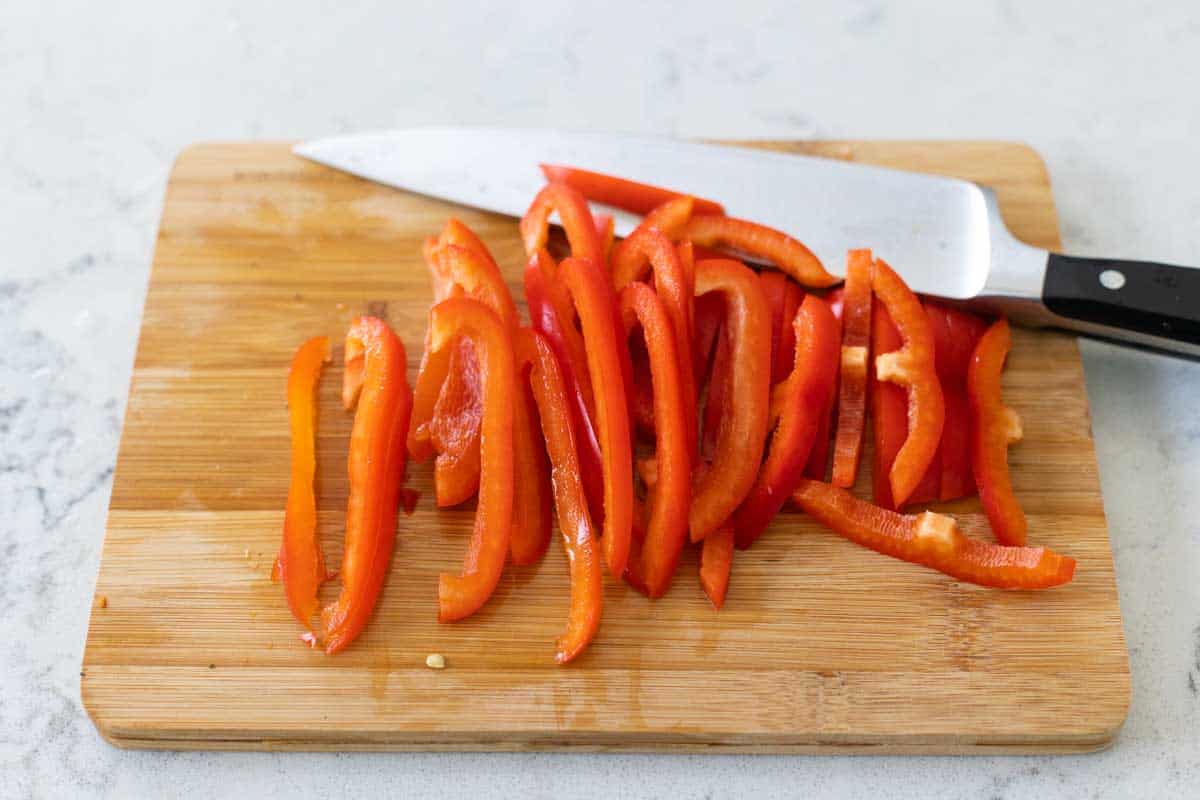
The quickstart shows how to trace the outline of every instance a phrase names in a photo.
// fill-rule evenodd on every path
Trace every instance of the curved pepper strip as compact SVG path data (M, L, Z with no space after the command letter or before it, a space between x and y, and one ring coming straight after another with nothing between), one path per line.
M843 489L811 480L803 480L793 496L794 502L819 522L845 538L883 554L931 568L962 581L988 587L1010 589L1033 589L1048 588L1069 582L1074 574L1076 561L1043 547L1008 547L966 537L959 530L953 518L928 511L915 515L907 515L879 508L854 497Z
M719 335L724 317L724 299L718 294L711 294L703 297L696 297L694 305L694 325L695 329L693 342L694 370L699 385L701 376L708 374L714 353L714 346L719 340Z
M757 273L771 318L771 342L772 364L771 384L775 384L786 377L791 368L791 363L787 364L783 369L778 368L782 347L782 333L784 327L791 327L791 317L785 325L784 318L784 310L786 291L789 282L787 276L779 272L768 270Z
M967 386L971 417L971 458L973 471L982 504L990 524L999 542L1008 545L1023 545L1027 537L1027 519L1013 491L1008 466L1007 447L1022 438L1021 420L1015 411L1005 405L1001 398L1001 372L1011 345L1011 335L1007 320L1002 318L993 323L980 339L975 348L968 371Z
M344 356L343 403L348 410L358 405L351 434L348 460L349 492L344 553L340 573L343 585L337 600L323 609L321 617L325 652L330 655L346 647L361 633L371 615L390 566L396 531L400 491L406 466L405 442L414 398L406 380L407 357L402 342L381 319L362 316L353 322L345 340Z
M433 307L430 318L431 348L435 353L450 347L458 336L472 337L479 360L483 402L483 416L481 430L481 473L478 504L471 539L460 576L442 572L439 579L439 622L458 621L474 613L490 598L500 578L510 545L514 492L513 427L516 374L511 332L491 308L479 301L467 298L451 298Z
M711 467L695 483L689 519L692 541L700 541L725 523L752 488L761 462L768 421L770 386L770 317L757 277L745 265L733 260L704 260L696 264L696 296L719 291L726 299L726 337L730 344L730 380L737 393L737 402L727 404L726 412L722 415Z
M531 256L547 245L550 214L558 212L567 237L573 257L590 259L599 264L605 263L602 241L584 195L565 183L549 183L538 193L520 222L519 227L527 255Z
M513 411L513 464L514 478L512 527L510 537L510 550L513 563L520 566L536 563L542 557L549 545L552 527L552 487L547 454L536 429L537 419L535 400L528 385L522 381L516 383Z
M677 243L684 235L687 224L695 212L696 200L690 196L679 196L664 202L647 213L637 229L658 229L672 241Z
M702 590L716 610L723 608L729 582L734 551L734 532L732 527L724 526L715 531L705 538L701 546L699 570L699 577Z
M600 622L603 592L600 559L593 525L580 477L571 407L556 356L544 336L528 328L521 328L517 333L515 348L519 374L528 370L528 383L535 399L543 437L552 467L553 491L559 526L568 560L571 590L570 608L566 630L556 641L556 661L561 664L569 662L581 653L594 638Z
M625 338L640 325L647 346L652 381L656 444L655 456L659 471L648 498L649 510L644 539L629 558L628 568L633 585L643 587L650 598L661 597L669 586L687 537L691 474L684 400L680 366L688 360L678 357L669 314L660 297L647 285L635 282L627 285L620 292L619 301Z
M867 386L872 307L872 255L870 250L859 249L849 251L843 305L840 368L832 484L844 488L852 488L857 477L866 418Z
M877 380L896 384L908 390L908 430L906 438L888 472L893 502L898 509L907 502L936 455L944 423L944 399L936 371L934 342L927 317L917 298L899 276L887 263L880 259L875 261L872 272L872 288L896 326L904 343L899 352L876 352L875 371Z
M988 324L976 315L955 308L927 302L925 306L934 333L937 369L942 384L945 406L945 420L939 451L941 469L938 500L947 501L972 494L976 491L970 457L970 412L966 389L967 372L975 346Z
M624 363L628 363L628 352L622 359L617 323L618 314L609 279L595 260L568 258L559 266L559 277L571 296L579 316L595 398L595 423L603 459L604 514L602 543L609 572L619 579L624 573L628 560L633 512L632 459L629 405L627 399Z
M615 239L615 221L612 215L608 214L595 214L594 219L598 236L600 239L603 257L606 264L610 258Z
M322 552L317 537L316 501L314 491L315 461L316 391L323 365L330 360L330 342L328 337L320 336L307 340L295 353L288 375L287 394L291 440L291 467L281 546L276 564L278 578L282 580L286 599L293 616L311 631L313 615L318 607L317 591L327 576Z
M567 318L564 306L570 306L569 297L552 302L553 290L566 292L557 283L557 271L548 276L548 268L554 261L543 249L531 256L524 273L525 294L532 327L545 336L557 358L571 403L577 449L585 491L594 517L599 520L602 516L604 494L601 449L592 421L593 396L582 335L572 324L562 322Z
M699 246L733 250L739 253L766 260L790 276L803 286L813 288L827 288L837 283L838 279L826 271L820 261L804 244L780 231L755 223L730 217L697 214L692 217L685 229L684 236Z
M613 288L620 293L627 286L645 279L648 272L653 271L655 289L669 317L669 326L664 332L672 336L675 342L675 351L680 357L678 368L683 401L680 412L685 422L686 452L693 455L696 451L697 431L696 402L696 382L690 358L694 333L693 313L694 276L688 275L678 250L664 234L656 229L640 227L616 247L612 261Z
M825 480L830 452L833 445L833 433L836 422L839 388L839 380L835 378L835 388L831 394L826 412L822 416L815 440L804 473L805 477L817 480ZM838 288L828 293L824 298L838 322L840 335L844 303L842 289Z
M678 192L586 170L560 165L540 164L541 170L548 181L570 185L582 193L589 200L644 215L667 201L684 195ZM696 213L723 214L725 209L719 204L711 200L695 199Z
M797 343L792 373L776 390L779 405L771 413L780 420L770 440L767 458L753 487L733 518L737 546L742 549L749 547L759 537L801 480L822 418L827 416L828 403L833 392L839 353L838 323L826 303L813 294L805 298L794 323Z
M904 389L895 384L878 380L872 368L869 377L869 393L874 447L872 473L873 499L875 504L886 509L895 509L896 505L893 501L889 471L908 434L907 401ZM903 342L885 306L878 306L873 310L871 351L877 355L900 350Z

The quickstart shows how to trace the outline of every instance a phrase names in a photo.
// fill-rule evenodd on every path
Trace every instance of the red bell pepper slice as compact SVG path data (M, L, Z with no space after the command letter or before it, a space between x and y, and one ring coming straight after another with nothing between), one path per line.
M733 518L737 546L742 549L749 547L762 533L801 480L822 418L827 417L828 403L833 393L839 353L839 331L837 321L826 303L814 294L805 298L794 323L797 345L791 375L774 390L772 415L779 420L770 441L767 457L753 487Z
M698 383L701 376L708 374L710 362L714 354L714 346L718 339L724 316L724 299L716 293L694 299L694 317L693 364Z
M515 344L519 373L528 370L528 384L533 391L545 446L552 466L554 499L559 526L568 560L571 590L570 608L565 632L556 639L556 661L561 664L569 662L579 655L594 638L600 622L603 592L600 559L593 525L580 477L571 407L557 358L545 337L527 327L518 331Z
M669 586L687 537L689 504L691 489L691 452L689 448L681 366L688 362L688 358L679 358L669 312L659 295L642 282L627 284L620 292L619 303L625 339L640 325L648 352L652 382L658 474L648 497L649 510L644 539L629 558L628 567L634 586L643 586L649 598L661 597Z
M1001 398L1001 372L1011 345L1011 335L1007 320L1002 318L992 324L977 343L968 371L967 388L971 418L971 458L974 477L987 518L999 542L1008 545L1024 545L1027 535L1027 520L1013 490L1009 473L1007 455L1008 446L1022 438L1021 420L1015 411L1004 404Z
M723 607L729 582L734 551L734 532L731 527L725 526L715 531L705 538L701 546L699 573L701 588L715 609L719 610Z
M404 345L382 319L362 316L354 321L346 335L344 353L343 403L348 410L357 406L350 442L348 462L349 494L343 562L340 569L342 588L337 600L323 609L321 617L325 652L332 655L349 645L364 628L371 615L390 566L396 531L400 493L406 465L405 443L414 398L406 380L407 361Z
M697 393L691 355L694 332L693 311L694 278L684 266L678 250L664 234L652 228L638 228L615 248L612 261L613 286L619 293L627 286L645 279L648 272L653 271L655 289L668 314L669 324L665 332L675 339L675 351L680 357L678 369L683 401L681 413L685 422L686 452L693 455L696 451L697 425L695 400ZM635 376L635 395L637 381Z
M845 289L843 296L842 341L836 434L832 480L833 485L848 488L854 485L859 465L866 415L867 383L872 307L872 260L871 250L850 250L848 256Z
M525 291L532 327L544 335L557 357L571 403L578 453L585 490L594 516L598 519L602 517L603 501L602 453L592 420L593 396L582 335L572 322L573 314L569 298L557 280L557 269L548 253L542 249L531 257L524 272Z
M907 400L904 389L894 384L877 380L872 369L869 383L872 427L874 438L872 478L874 503L886 509L895 509L897 505L893 502L890 479L890 470L907 436L908 431ZM878 354L890 352L900 349L903 343L898 330L893 323L886 307L876 306L873 313L871 352Z
M700 448L702 460L711 461L716 450L722 419L727 412L731 399L732 388L731 383L732 362L731 348L725 324L721 324L716 333L716 340L712 356L702 423L700 433Z
M541 437L537 432L536 400L526 382L517 380L513 409L513 464L514 478L512 527L510 537L510 550L513 563L520 566L536 563L544 554L549 544L552 526L552 488L547 454Z
M684 235L696 245L726 249L767 261L790 276L803 286L815 288L826 288L838 282L837 278L826 271L818 258L801 242L780 231L745 220L715 215L694 215L686 227Z
M888 473L893 502L898 509L907 502L936 455L944 423L944 400L936 371L934 342L928 319L919 301L897 273L883 259L875 260L872 273L872 288L899 331L904 344L900 351L890 352L876 350L875 373L877 381L893 383L906 388L908 393L908 430L907 435Z
M761 462L768 421L770 386L770 316L756 274L736 260L707 260L696 263L696 296L719 292L724 296L726 308L725 338L730 341L730 382L737 392L737 402L728 403L721 419L711 467L698 478L694 487L689 522L692 541L699 541L723 525L752 488Z
M623 355L617 325L619 316L609 280L598 262L587 259L568 258L559 266L559 278L571 296L581 324L588 366L594 391L595 413L594 421L601 449L604 490L602 543L609 572L619 579L624 573L628 558L633 513L632 458L629 404L626 397L625 366L628 362L628 354Z
M317 591L327 576L322 552L317 537L316 503L314 489L316 462L315 451L316 391L323 365L330 360L330 343L328 337L320 336L307 340L295 353L288 376L287 393L291 439L291 467L281 546L276 564L278 579L282 580L288 605L294 617L311 631L311 620L318 607Z
M834 426L836 422L839 387L839 379L835 379L835 387L830 397L828 407L822 417L807 465L803 476L817 480L825 480L829 460L829 455L833 445ZM843 289L839 287L828 293L824 298L834 316L838 321L840 338L844 304L843 299Z
M615 222L613 216L609 214L595 214L594 218L597 234L600 240L603 258L605 263L608 263L614 245L615 237Z
M962 310L926 301L925 307L934 334L937 368L945 400L945 419L938 457L941 469L938 500L947 501L975 493L975 484L970 461L969 407L966 390L966 377L974 347L988 325L982 318Z
M592 201L644 215L671 199L685 196L678 192L569 166L541 164L541 169L547 180L572 186ZM695 199L696 213L713 214L723 214L725 209L719 204L711 200Z
M815 519L841 536L880 553L937 570L958 580L989 587L1011 589L1039 589L1065 584L1073 578L1076 563L1074 559L1040 547L1008 547L966 537L959 530L953 518L928 511L915 515L906 515L880 508L858 499L842 489L811 480L803 480L793 496L794 502Z
M768 270L758 273L760 284L771 318L772 386L784 378L790 370L790 363L783 369L778 369L777 365L781 355L781 337L783 327L791 327L791 317L784 323L784 306L788 277L782 273Z
M499 580L509 551L513 512L514 476L513 427L516 378L512 333L492 309L483 303L469 298L450 298L434 307L430 314L431 351L437 353L451 346L457 337L466 336L472 339L478 360L483 399L483 416L481 430L481 473L478 504L471 539L460 576L442 572L439 579L439 622L452 622L470 616L490 598Z
M674 242L679 242L684 235L687 224L695 211L696 199L690 196L680 196L667 201L656 207L647 214L639 225L639 229L657 229Z
M549 183L538 194L521 220L519 226L526 252L530 256L547 246L550 215L555 212L559 214L573 257L592 260L601 265L606 264L602 241L584 195L565 183Z

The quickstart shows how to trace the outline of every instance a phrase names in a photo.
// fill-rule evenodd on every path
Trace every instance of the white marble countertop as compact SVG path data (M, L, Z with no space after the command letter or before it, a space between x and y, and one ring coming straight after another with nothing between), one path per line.
M267 13L240 2L80 4L48 0L0 7L0 595L7 645L0 650L0 797L335 796L355 790L370 796L705 796L1047 797L1195 795L1200 771L1200 366L1086 342L1084 357L1133 674L1133 710L1116 746L1101 754L1074 757L897 758L412 754L349 755L126 752L102 742L80 707L78 671L140 313L166 175L174 154L195 140L308 137L356 129L435 123L527 124L659 132L683 136L875 138L1002 138L1029 141L1048 161L1069 250L1200 264L1200 56L1200 12L1195 3L906 3L903 8L867 0L802 11L794 3L744 4L686 2L650 12L620 1L586 12L567 3L382 4L294 1Z

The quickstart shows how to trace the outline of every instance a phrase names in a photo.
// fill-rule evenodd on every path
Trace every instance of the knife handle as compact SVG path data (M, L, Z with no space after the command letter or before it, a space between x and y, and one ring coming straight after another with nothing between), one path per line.
M1059 324L1095 336L1200 359L1200 269L1149 262L1079 257L1049 253L1041 299L1046 307L1061 319Z

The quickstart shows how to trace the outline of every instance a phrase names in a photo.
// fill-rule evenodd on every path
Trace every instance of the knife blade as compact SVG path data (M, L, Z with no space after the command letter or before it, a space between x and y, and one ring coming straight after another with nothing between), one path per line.
M424 128L345 135L296 145L296 155L387 185L519 218L544 182L539 163L565 164L720 200L729 214L778 228L803 241L836 274L849 247L868 247L893 265L915 291L1002 312L1025 325L1065 327L1094 336L1200 358L1200 270L1163 264L1063 256L1018 242L1005 227L993 192L972 182L821 158L644 136L540 129L481 128ZM615 213L617 234L626 235L639 221L635 215Z

